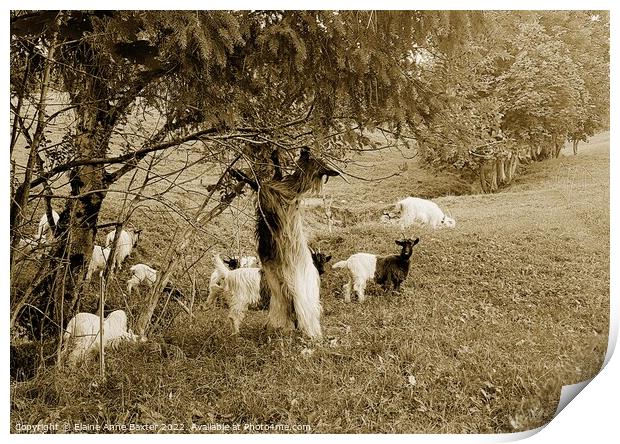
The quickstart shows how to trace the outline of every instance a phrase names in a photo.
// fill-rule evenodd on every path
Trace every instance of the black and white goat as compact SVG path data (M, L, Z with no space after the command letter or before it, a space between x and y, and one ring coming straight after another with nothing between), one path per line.
M272 179L259 182L240 172L231 169L231 173L250 185L257 194L256 209L257 221L256 232L258 257L261 261L265 284L269 288L270 296L268 327L274 329L290 330L298 326L308 337L319 339L322 335L320 323L321 308L319 292L320 282L318 273L313 263L304 228L304 220L300 203L303 195L311 191L319 192L329 177L341 175L341 173L312 155L308 147L301 149L296 165L296 170L291 174L284 175L280 167L277 152L273 151L275 173Z
M254 267L230 270L219 256L215 254L214 259L215 267L222 279L221 284L221 288L226 297L229 308L229 318L233 335L239 333L239 328L250 306L260 309L265 309L269 307L270 299L270 290L266 284L263 269ZM314 267L320 276L324 273L324 266L332 257L320 252L312 252L311 254ZM296 324L297 320L292 320Z
M395 290L399 290L401 284L406 278L408 274L410 266L410 259L413 247L419 242L419 237L414 240L408 239L394 241L402 248L400 254L387 256L377 256L373 254L365 253L357 253L352 255L347 259L333 264L332 268L346 268L349 273L349 281L343 286L345 302L351 302L351 285L358 296L359 302L363 302L365 299L364 291L368 280L372 279L386 290L392 285Z

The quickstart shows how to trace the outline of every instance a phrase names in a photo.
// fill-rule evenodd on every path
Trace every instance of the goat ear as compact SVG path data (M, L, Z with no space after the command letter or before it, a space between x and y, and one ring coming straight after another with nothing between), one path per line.
M299 157L299 161L302 162L308 162L306 161L310 160L310 148L307 146L305 146L301 148Z
M420 240L419 238L416 238L413 242L412 246L413 245L414 246L418 244Z
M325 262L329 262L331 260L332 256L330 255L328 255L327 257L326 255Z
M404 242L400 240L395 240L395 243L398 245L402 246Z

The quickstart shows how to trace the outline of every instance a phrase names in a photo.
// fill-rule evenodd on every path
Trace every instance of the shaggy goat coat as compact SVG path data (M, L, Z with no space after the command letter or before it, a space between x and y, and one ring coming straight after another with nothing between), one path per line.
M265 281L261 268L241 268L230 270L218 255L214 255L214 263L217 271L222 277L222 291L226 294L229 308L229 321L230 319L233 334L237 334L241 324L249 307L252 306L260 310L265 309L269 306L270 294ZM324 266L332 257L319 252L315 254L313 251L312 256L313 263L319 275L323 274L324 270ZM294 323L297 324L297 319L294 319Z
M216 268L212 273L210 277L209 288L209 292L206 303L210 304L218 298L222 292L223 288L222 283L224 277ZM229 270L234 270L240 268L256 268L258 264L258 259L254 256L243 256L240 258L234 257L223 261Z
M131 253L133 249L137 246L140 236L141 230L125 230L123 229L119 236L111 269L120 268L123 262ZM111 247L115 237L116 229L107 234L106 241L106 247Z
M214 262L216 269L223 281L221 285L222 291L226 294L229 308L229 317L233 334L238 333L240 325L244 318L249 306L257 304L261 301L261 293L265 295L265 290L261 291L262 273L260 268L239 268L231 270L225 265L219 255L214 255Z
M296 316L299 328L310 338L320 338L322 334L320 323L321 307L319 295L320 284L318 271L313 264L311 254L303 228L303 218L300 205L302 195L312 190L319 191L325 178L340 174L311 156L309 150L303 149L297 162L298 170L294 173L281 178L277 177L261 184L258 190L257 205L257 224L256 233L258 244L258 254L263 267L264 279L271 295L268 318L269 327L276 329L294 329Z
M455 220L445 215L436 203L429 200L413 197L408 197L395 204L393 214L389 214L390 218L399 215L398 223L402 229L406 228L416 223L423 225L427 225L435 229L445 227L450 228L454 228L456 224Z
M344 285L344 296L345 302L350 302L351 292L351 286L356 293L360 303L365 300L365 289L367 282L372 279L386 290L392 285L395 290L399 290L401 284L406 278L408 274L412 249L419 241L419 239L413 240L407 239L403 241L396 241L396 243L402 247L401 254L382 257L367 253L357 253L352 255L347 259L333 264L332 268L346 268L349 273L349 279L348 283Z
M63 336L64 345L63 352L70 351L66 361L69 366L74 367L79 363L89 358L91 354L99 350L100 338L99 340L100 320L99 316L89 313L78 313L68 323ZM131 330L127 330L127 314L122 310L117 310L110 313L104 320L104 325L103 342L104 348L109 345L113 346L117 343L123 341L134 341L138 339Z

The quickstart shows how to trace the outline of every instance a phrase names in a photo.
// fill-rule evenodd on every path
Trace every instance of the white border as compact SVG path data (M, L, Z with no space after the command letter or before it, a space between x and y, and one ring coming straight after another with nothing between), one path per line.
M295 2L285 1L253 2L234 0L218 3L178 0L157 5L152 2L108 0L104 3L89 1L19 1L9 0L2 11L4 45L2 53L4 70L2 76L5 94L8 99L8 75L10 67L8 53L9 29L9 9L50 9L54 8L75 9L99 8L116 9L258 9L406 9L423 8L443 9L611 9L612 49L612 107L611 122L618 122L617 72L618 8L614 7L617 2L593 0L587 2L569 1L487 1L465 2L435 0L431 3L389 0L380 2L356 1L331 1ZM571 402L542 430L502 435L384 435L380 438L396 442L494 442L511 441L531 436L528 442L537 443L560 442L566 443L605 442L618 435L618 416L617 409L620 380L620 362L617 356L610 360L618 333L618 309L617 274L611 274L611 310L609 346L604 368L579 395L575 402ZM121 436L86 435L68 436L9 435L11 440L22 442L32 442L43 439L51 441L74 442L86 439L95 442L107 442L111 439L122 442L130 439L134 442L169 440L179 440L178 436L145 435ZM215 441L290 442L292 435L272 436L188 435L181 440L195 442ZM5 367L5 383L1 387L4 401L2 405L2 431L8 435L9 414L10 408L8 384L9 340L8 328L4 328L1 333ZM293 438L297 441L306 442L318 440L363 443L376 441L377 435L300 435ZM5 234L0 240L1 251L8 252L8 193L6 191L0 195L3 211L2 225ZM8 253L1 260L4 266L0 272L5 306L5 319L8 318ZM617 244L613 229L616 225L617 205L611 204L611 263L617 267ZM619 171L615 133L613 124L610 141L611 151L611 171ZM611 175L610 190L610 201L614 203L614 197L618 195L618 176ZM8 186L8 151L1 173L4 184ZM4 121L8 123L8 106L0 108Z

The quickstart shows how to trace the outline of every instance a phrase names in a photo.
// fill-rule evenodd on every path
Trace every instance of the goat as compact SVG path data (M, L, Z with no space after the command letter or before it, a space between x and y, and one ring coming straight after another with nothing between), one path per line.
M231 173L250 185L257 194L256 209L257 221L256 232L258 256L262 264L263 277L271 295L269 308L268 323L269 328L289 330L295 328L295 317L300 329L311 338L318 338L322 336L320 323L321 307L319 293L320 282L318 272L312 261L311 254L303 227L304 223L300 205L301 196L310 191L320 191L324 181L341 173L329 167L322 161L313 157L307 147L301 149L295 172L287 175L282 175L276 151L274 161L275 173L272 179L258 183L242 173L232 169Z
M400 288L400 285L407 277L410 265L410 258L412 253L412 249L419 241L419 237L414 240L409 239L399 240L395 240L396 244L402 247L400 254L381 257L367 253L357 253L352 255L347 259L333 264L332 268L346 268L349 272L349 281L343 286L345 302L350 302L351 294L351 283L358 297L360 303L365 300L364 291L368 280L372 279L386 290L392 285L397 292Z
M159 272L153 268L145 264L136 264L130 268L132 275L127 282L127 291L130 296L133 288L143 282L145 282L150 288L154 285L157 279ZM170 283L170 281L166 281L163 286L163 292L168 294L178 299L182 299L184 296L182 292Z
M254 256L246 256L238 257L234 256L223 261L228 265L229 269L260 267L258 259Z
M127 282L127 291L130 296L133 288L141 283L144 282L150 287L156 282L157 278L157 271L151 267L145 264L135 264L130 269L132 275Z
M95 352L99 350L100 336L99 338L100 326L100 320L99 316L89 313L78 313L68 323L63 336L64 345L63 348L63 354L71 349L66 361L70 367L74 367L79 363L89 358ZM121 341L136 341L141 339L130 330L127 329L127 314L122 310L117 310L110 313L104 320L103 344L104 348L109 345L113 347Z
M120 233L116 247L114 258L112 262L112 270L119 268L123 262L131 253L134 247L136 249L140 236L141 230L136 230L132 229L128 230L123 229ZM116 229L106 235L106 247L111 247L115 237Z
M216 268L212 273L210 277L209 288L209 292L206 303L211 305L221 294L223 289L221 283L223 279L223 275ZM254 256L244 256L240 257L233 257L226 259L221 259L227 266L229 270L234 270L240 268L256 268L258 264L258 259Z
M446 216L436 203L429 200L413 197L408 197L401 200L395 204L393 211L389 212L385 212L381 219L384 222L396 219L401 228L404 229L416 223L423 225L427 225L435 229L446 227L453 228L456 226L456 222L453 218Z
M36 239L40 239L46 236L50 239L54 238L54 233L52 232L50 224L46 212L41 218L38 225L38 229ZM57 224L60 218L59 214L54 210L52 210L52 217L54 221L54 225L58 225Z
M37 253L36 257L38 258L42 257L44 251L46 250L48 242L46 235L45 234L39 237L38 235L33 238L27 237L22 237L19 241L17 248L19 250L24 254L30 254L30 253L38 250L42 250Z
M229 308L229 318L233 334L238 334L240 325L244 318L249 307L254 306L258 309L265 309L269 306L270 294L269 288L267 288L262 269L258 268L241 268L230 270L219 256L220 255L214 255L214 262L216 269L222 278L222 291L226 294ZM312 256L313 264L319 275L324 274L324 265L332 258L320 252L316 253L312 252ZM295 325L298 320L294 319Z
M310 249L313 263L318 272L319 276L323 275L325 271L324 267L326 263L330 261L332 257L331 255L327 255L319 251L315 252L314 250Z
M111 248L109 247L103 247L96 244L93 249L91 260L89 264L85 280L90 280L94 272L101 270L100 277L108 261L109 256Z

